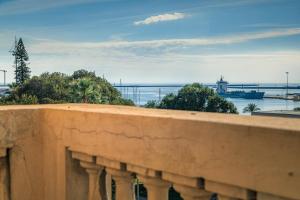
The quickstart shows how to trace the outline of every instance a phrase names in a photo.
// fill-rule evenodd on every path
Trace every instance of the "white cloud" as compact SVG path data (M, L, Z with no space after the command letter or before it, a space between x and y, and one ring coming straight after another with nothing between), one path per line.
M229 82L280 82L285 80L284 72L288 70L291 74L291 82L300 82L298 75L300 71L299 67L300 51L288 52L290 51L282 52L249 52L246 54L210 54L204 55L175 53L169 54L162 53L155 56L143 55L136 55L123 51L111 51L105 52L98 50L92 51L81 52L77 55L71 54L72 55L43 56L35 55L31 57L31 66L33 73L38 74L46 71L59 71L68 73L81 68L87 68L88 70L95 71L100 75L105 74L109 81L116 82L121 78L125 82L146 82L150 83L161 82L214 82L220 75L224 75ZM269 75L272 70L272 76Z
M173 48L169 52L170 47L183 47L188 46L192 48L200 46L207 46L223 44L232 44L245 42L254 40L286 36L300 34L300 28L289 29L271 30L258 33L250 33L212 38L177 39L165 40L135 41L110 41L94 43L90 42L71 42L44 40L38 40L30 41L25 38L26 46L30 56L30 64L33 74L39 74L46 71L58 71L66 73L70 73L75 70L82 68L95 71L100 75L105 74L109 81L116 82L121 78L125 82L192 82L196 81L205 82L214 82L221 74L232 82L238 82L242 81L249 82L278 82L283 81L285 71L291 72L291 82L300 82L298 75L300 72L299 63L300 55L300 51L288 51L276 52L271 50L265 52L229 53L214 54L208 53L201 47L201 53L196 54L197 48L193 49L193 54L182 48ZM0 66L6 66L9 71L8 81L13 81L13 59L5 49L6 56L0 58ZM164 51L164 47L168 47L168 51ZM218 48L216 45L212 48ZM269 75L271 70L272 76Z
M164 21L172 21L182 19L186 17L187 15L183 13L175 12L173 13L169 13L153 16L151 16L143 20L134 22L134 25L145 25L152 24Z
M54 41L50 41L44 40L32 45L33 52L46 53L58 53L62 51L67 51L71 52L75 49L83 49L116 48L151 48L170 47L175 46L179 47L192 46L200 46L223 45L227 45L246 42L256 40L274 38L295 35L300 35L300 28L288 28L284 29L271 30L262 32L260 32L239 34L235 35L218 37L200 38L176 39L155 40L133 41L119 41L91 42L70 42Z

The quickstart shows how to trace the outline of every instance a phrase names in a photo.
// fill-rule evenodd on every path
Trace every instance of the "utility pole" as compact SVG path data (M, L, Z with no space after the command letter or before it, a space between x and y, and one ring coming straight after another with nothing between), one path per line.
M140 90L139 88L138 95L138 103L139 101L138 105L141 106L140 103L140 97L141 93L140 95Z
M288 99L288 90L289 84L288 86L289 82L287 81L289 81L288 77L289 79L288 75L289 77L289 72L286 72L286 96Z
M3 72L4 76L4 87L6 84L6 74L7 70L0 70L1 71Z
M120 78L120 84L119 82L121 93L121 97L123 97L123 91L122 84L122 80Z
M161 100L161 88L159 88L159 103Z

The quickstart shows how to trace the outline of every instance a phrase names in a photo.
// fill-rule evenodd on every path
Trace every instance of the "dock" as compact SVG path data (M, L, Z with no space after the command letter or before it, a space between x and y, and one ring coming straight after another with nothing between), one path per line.
M287 100L300 101L300 99L298 95L287 95L289 96L283 95L265 95L264 98L277 99L283 100Z

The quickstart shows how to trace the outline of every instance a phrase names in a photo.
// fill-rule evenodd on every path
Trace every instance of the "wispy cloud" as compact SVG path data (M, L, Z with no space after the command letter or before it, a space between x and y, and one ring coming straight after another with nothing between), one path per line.
M287 28L296 27L300 25L298 24L285 24L269 23L256 23L254 24L246 24L242 25L242 27L257 28Z
M182 19L186 17L187 15L183 13L175 12L173 13L168 13L159 15L151 16L143 20L139 21L135 21L134 24L135 25L147 25L156 23L166 21L172 21Z
M48 40L40 40L30 41L25 39L25 44L30 55L30 64L33 74L40 74L46 70L51 72L58 71L68 73L83 67L89 70L95 71L99 74L105 74L109 81L117 81L121 78L127 82L172 82L175 80L179 82L191 82L195 81L208 82L212 82L222 73L226 78L232 82L237 82L242 80L246 82L280 82L285 71L293 72L292 82L299 82L299 78L296 75L300 73L299 65L300 51L293 51L284 49L280 52L271 50L264 52L260 51L234 52L208 52L196 53L199 51L189 52L184 49L175 49L171 51L164 51L154 54L144 51L145 47L157 47L143 41L127 42L122 44L111 41L98 43L84 42L76 42L72 43ZM251 38L261 38L261 35L274 37L285 36L291 34L299 34L300 29L294 32L288 29L277 34L273 31L268 31L260 33L260 37L257 36L258 33L253 33ZM7 52L7 57L1 57L0 62L0 66L10 66L13 62L12 57ZM236 37L240 38L239 42L247 41L242 34L228 37L224 36L222 40L232 42L232 37ZM13 80L13 68L9 67L8 70L10 70L8 80ZM201 40L212 40L215 38L203 38ZM138 51L133 51L133 47L139 48ZM272 76L267 76L272 70ZM216 44L206 42L205 44ZM135 52L145 52L138 54ZM147 70L147 76L144 75ZM174 43L178 45L182 43ZM183 66L185 70L181 70Z
M9 0L11 1L6 1L2 3L0 1L0 15L8 15L21 14L33 12L47 9L65 6L80 4L84 4L88 3L106 1L110 1L108 0L42 0L44 1L36 0Z
M298 35L300 34L300 28L288 28L282 29L270 30L262 32L246 33L227 36L217 37L199 38L177 39L154 40L132 41L116 41L94 42L74 42L52 41L43 41L33 44L34 50L38 50L40 52L47 52L52 51L57 53L58 52L67 50L72 51L75 49L86 49L109 48L114 48L112 49L121 48L149 48L172 47L202 46L221 45L227 45L252 41L257 40L275 38L287 36Z

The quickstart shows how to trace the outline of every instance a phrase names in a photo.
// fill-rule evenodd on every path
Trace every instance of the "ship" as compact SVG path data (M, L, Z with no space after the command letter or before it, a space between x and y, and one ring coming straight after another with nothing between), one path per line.
M244 91L227 91L228 86L228 82L224 80L222 76L221 77L219 81L217 81L217 88L216 90L219 95L225 98L235 98L252 99L262 99L264 96L264 92L260 92L258 91L252 90L248 92Z

